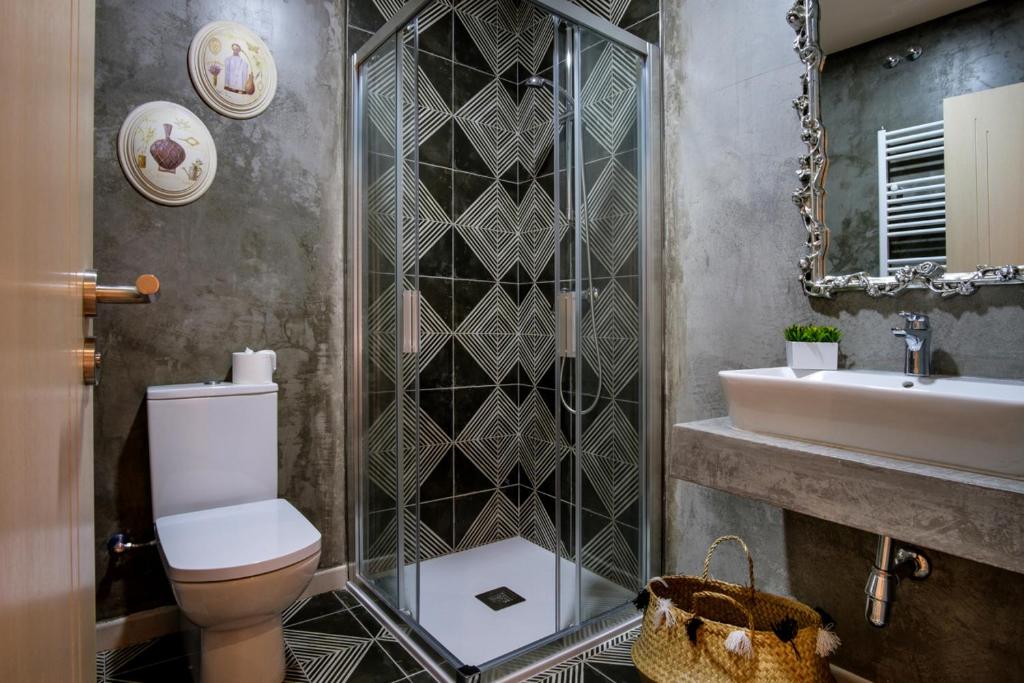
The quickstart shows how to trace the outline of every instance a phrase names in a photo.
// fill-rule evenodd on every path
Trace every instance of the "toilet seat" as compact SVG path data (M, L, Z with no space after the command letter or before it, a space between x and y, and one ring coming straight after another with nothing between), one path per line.
M156 533L167 574L173 582L214 582L249 577L277 570L301 561L318 552L321 546L321 534L299 511L281 498L159 517L155 523Z

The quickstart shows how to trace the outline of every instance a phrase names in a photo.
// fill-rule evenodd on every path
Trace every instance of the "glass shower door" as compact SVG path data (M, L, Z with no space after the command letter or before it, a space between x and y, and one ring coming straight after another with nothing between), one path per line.
M642 388L640 259L641 255L641 152L638 147L643 119L640 85L643 75L643 60L638 54L586 28L575 27L572 76L575 171L573 175L575 228L573 284L577 292L576 325L580 333L574 381L576 421L574 489L579 624L627 603L641 583L641 461Z
M363 532L360 536L360 573L392 606L415 618L418 606L415 561L419 554L418 493L421 427L418 378L421 340L418 283L418 226L416 77L417 38L415 20L409 27L386 41L364 61L358 82L361 111L357 122L361 138L365 241L362 257L364 294L362 304L365 349L362 360L365 383L363 412L365 467L362 496Z
M364 240L361 253L363 296L360 304L365 346L361 361L364 377L363 406L364 436L361 443L365 472L361 480L360 571L365 580L393 604L398 605L399 593L401 520L399 516L399 464L401 399L398 380L398 345L402 297L397 289L399 241L397 223L399 190L397 173L397 68L398 42L393 38L382 44L361 66L359 101L363 104L357 123L363 152L361 162Z

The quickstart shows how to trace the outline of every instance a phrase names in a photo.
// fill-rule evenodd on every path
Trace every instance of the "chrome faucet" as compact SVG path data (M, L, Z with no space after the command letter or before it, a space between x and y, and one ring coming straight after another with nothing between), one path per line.
M924 314L902 311L898 314L906 320L904 329L892 328L892 335L902 337L906 344L904 364L904 373L911 376L926 377L931 374L930 364L931 354L931 330L928 316Z

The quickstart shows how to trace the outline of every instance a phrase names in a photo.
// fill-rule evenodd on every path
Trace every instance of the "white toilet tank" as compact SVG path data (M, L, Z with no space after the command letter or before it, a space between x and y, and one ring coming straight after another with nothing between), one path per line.
M186 384L148 387L147 395L150 470L154 520L168 515L277 498L277 384L246 385L226 383L212 384Z

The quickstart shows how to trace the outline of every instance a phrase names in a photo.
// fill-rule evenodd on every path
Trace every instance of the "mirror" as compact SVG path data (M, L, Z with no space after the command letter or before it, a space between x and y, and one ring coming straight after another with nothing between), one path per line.
M808 294L824 296L853 288L876 296L896 294L909 287L928 287L944 295L972 294L980 284L1023 283L1024 245L1024 0L799 0L788 17L798 33L796 49L807 67L802 98L796 101L810 153L801 162L802 189L794 196L808 229L808 253L801 262Z

